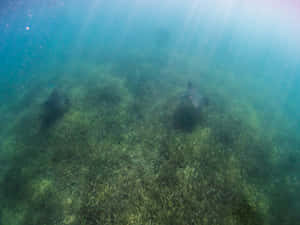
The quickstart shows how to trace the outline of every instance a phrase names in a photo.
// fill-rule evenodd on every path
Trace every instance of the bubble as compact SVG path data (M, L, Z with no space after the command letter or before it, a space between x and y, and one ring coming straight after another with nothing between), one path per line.
M30 27L28 26L26 26L26 30L29 31L30 29Z

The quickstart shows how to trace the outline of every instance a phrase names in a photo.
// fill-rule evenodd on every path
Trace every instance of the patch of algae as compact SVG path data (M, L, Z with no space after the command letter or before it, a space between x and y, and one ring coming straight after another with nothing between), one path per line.
M258 156L269 157L263 152L269 150L269 146L261 141L251 127L247 130L248 125L238 120L239 109L233 112L216 110L213 104L204 111L208 114L193 132L187 133L173 128L171 118L179 101L173 100L184 87L172 86L167 78L156 88L156 81L142 76L142 71L139 77L141 87L135 89L129 85L131 76L126 79L111 75L108 68L91 69L86 70L87 76L78 77L76 82L67 77L63 80L68 88L71 106L68 112L49 130L40 132L19 146L23 146L23 152L12 165L12 169L6 175L2 183L6 187L1 196L1 208L2 225L7 221L17 225L66 224L70 225L141 224L181 225L185 224L218 225L253 225L270 224L263 219L269 212L270 203L263 191L260 191L260 183L256 180L248 179L257 169L262 161L256 162ZM250 123L260 123L254 115ZM147 73L148 65L140 70ZM268 175L259 170L262 178ZM21 213L17 212L18 207L12 205L19 205ZM14 199L13 194L17 194L18 198ZM13 202L6 205L2 202ZM255 149L260 153L254 154ZM269 162L270 169L273 162Z
M1 213L1 217L0 224L9 224L13 225L24 224L23 222L26 214L26 208L20 207L15 207L15 209L14 210L6 208L2 208Z
M41 179L37 181L34 181L31 188L33 189L33 199L37 199L41 197L46 193L49 192L52 187L53 183L51 180L47 179Z

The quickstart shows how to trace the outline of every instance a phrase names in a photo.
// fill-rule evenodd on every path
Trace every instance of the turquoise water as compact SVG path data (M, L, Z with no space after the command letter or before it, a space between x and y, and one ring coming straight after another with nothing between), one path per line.
M282 12L280 7L270 10L269 3L246 3L214 1L208 4L195 1L130 1L122 0L85 2L80 0L70 1L51 0L47 1L9 1L0 3L0 118L1 122L0 131L0 224L209 224L299 224L300 148L300 93L298 32L291 13ZM198 100L199 96L208 99L207 103L195 108L182 100L190 81L197 92L193 99Z

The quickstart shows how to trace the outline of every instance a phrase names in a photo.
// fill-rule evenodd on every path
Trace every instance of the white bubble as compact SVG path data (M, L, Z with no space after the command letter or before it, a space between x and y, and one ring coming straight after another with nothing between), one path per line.
M30 27L28 26L26 26L26 30L29 31L30 29Z

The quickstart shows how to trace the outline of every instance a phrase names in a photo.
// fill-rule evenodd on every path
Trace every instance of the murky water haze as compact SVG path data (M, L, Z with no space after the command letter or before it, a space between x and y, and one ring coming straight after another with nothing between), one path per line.
M246 92L253 92L258 86L262 92L267 91L273 92L274 98L269 101L288 102L289 108L297 109L299 97L298 91L294 84L297 83L297 73L299 69L297 37L297 31L288 28L293 25L291 20L285 19L285 14L281 15L275 13L282 13L274 7L270 10L267 4L247 3L216 1L208 3L193 1L189 1L184 4L180 1L166 1L162 3L155 1L148 2L126 1L121 0L112 2L92 1L87 4L81 1L67 1L29 2L15 1L2 10L1 29L3 34L1 38L2 72L2 80L12 80L12 84L19 79L17 74L27 73L22 79L30 76L29 70L42 62L55 61L64 63L75 58L83 57L92 61L122 58L128 58L133 51L143 57L158 58L168 61L169 57L179 52L188 56L200 56L206 60L204 64L210 64L211 68L221 66L236 74L241 82L251 80L253 83Z
M115 102L122 101L111 90L122 93L126 98L125 105L137 100L133 108L146 111L156 107L163 102L172 109L174 102L170 100L179 96L188 81L192 80L198 90L211 98L215 108L211 112L211 121L206 124L212 130L217 128L212 126L215 117L215 123L229 115L247 125L251 133L254 129L259 137L272 143L273 152L262 157L276 165L272 170L259 161L258 165L252 171L253 176L267 176L266 183L270 190L263 194L269 197L271 217L282 210L290 213L288 222L281 224L290 224L297 219L297 204L293 199L300 194L289 190L299 187L299 175L295 172L299 169L300 129L299 117L300 113L300 65L299 36L296 7L277 1L271 5L270 1L242 3L236 0L216 0L207 2L194 0L142 1L116 0L108 1L97 0L89 1L75 0L23 1L17 0L0 2L0 106L2 125L0 129L0 137L9 153L3 150L3 155L9 155L8 159L14 158L15 144L21 144L13 139L25 126L38 126L36 121L30 124L26 116L39 114L38 110L52 90L58 88L71 95L71 109L65 127L71 126L70 120L76 125L78 117L86 107L82 101L86 95L93 99L94 91L107 82L110 90L104 97ZM133 99L143 95L147 100L147 93L153 94L151 103ZM284 206L291 206L285 211L279 207L272 207L270 201L277 205L282 201ZM5 168L14 168L12 161L5 160ZM241 138L241 148L251 141ZM88 106L87 111L87 118L91 119L93 114ZM258 143L256 147L259 156L261 147ZM116 116L118 122L128 120ZM199 140L203 139L204 127L201 135L197 136ZM108 75L112 77L112 81L101 76ZM285 197L273 197L280 192ZM140 114L137 120L144 121ZM88 137L93 139L94 132ZM87 94L90 87L92 94ZM233 126L228 133L236 128L229 122ZM61 148L54 145L53 149ZM281 215L279 221L285 217Z

